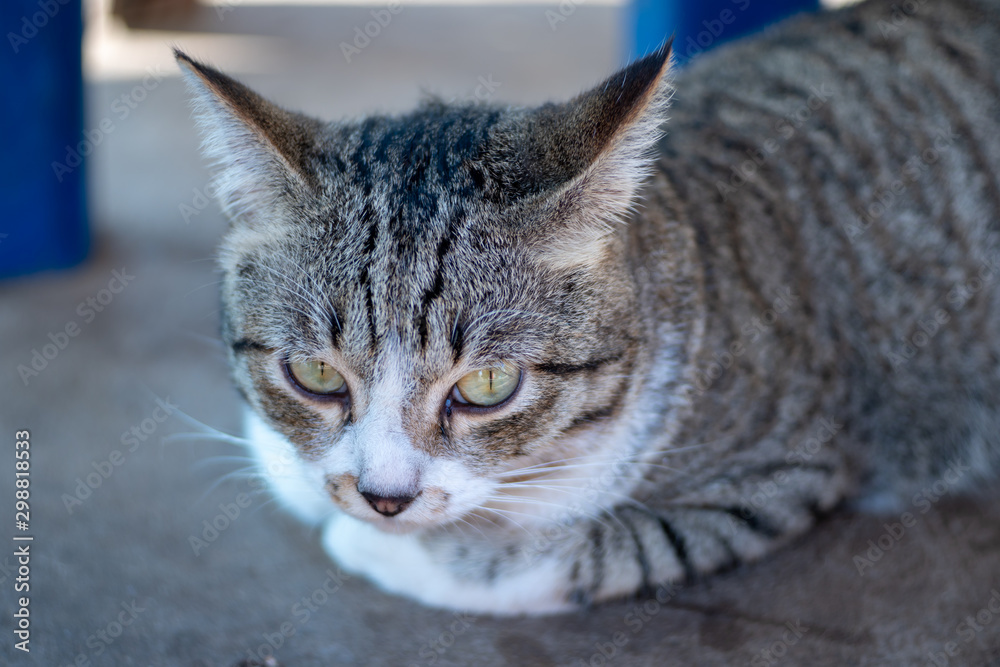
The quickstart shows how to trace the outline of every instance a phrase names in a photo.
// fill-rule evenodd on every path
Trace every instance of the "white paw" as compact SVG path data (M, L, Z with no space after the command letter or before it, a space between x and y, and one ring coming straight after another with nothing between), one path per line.
M439 581L451 576L433 561L414 535L386 533L367 523L345 514L338 514L327 521L323 533L322 541L326 552L346 570L366 577L387 591L421 599L425 596L432 583L429 578Z
M414 534L388 534L367 523L343 514L330 517L325 526L322 541L326 552L347 571L364 576L385 591L415 599L427 605L457 610L505 615L555 613L575 608L556 584L565 577L556 563L543 561L525 571L488 581L480 578L458 578L443 562L439 562Z

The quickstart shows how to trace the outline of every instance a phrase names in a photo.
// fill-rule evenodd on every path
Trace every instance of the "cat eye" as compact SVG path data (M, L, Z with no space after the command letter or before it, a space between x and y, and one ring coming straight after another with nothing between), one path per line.
M296 361L286 363L287 372L296 385L308 393L322 396L342 394L346 393L346 382L342 375L326 362L316 360L302 362Z
M510 397L518 387L521 377L521 371L508 363L496 366L478 370L467 374L460 379L453 388L451 397L455 402L479 407L490 407L498 405Z

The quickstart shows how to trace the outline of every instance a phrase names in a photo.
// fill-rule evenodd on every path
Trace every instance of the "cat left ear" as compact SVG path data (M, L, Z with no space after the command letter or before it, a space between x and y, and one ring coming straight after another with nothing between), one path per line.
M217 178L215 185L223 210L231 220L252 226L270 224L280 213L277 209L285 196L316 189L315 177L309 166L313 154L318 121L279 108L236 80L191 58L178 49L173 49L176 59L194 96L195 116L201 126L204 138L202 149L205 155L215 163Z
M537 134L539 151L544 151L547 177L561 184L546 197L540 213L545 217L544 238L539 245L551 265L569 267L596 260L602 253L615 224L624 220L631 211L639 188L656 159L655 145L660 138L671 91L667 76L670 65L671 42L667 42L661 49L623 69L598 86L564 105L540 108L540 129L548 125L549 132Z

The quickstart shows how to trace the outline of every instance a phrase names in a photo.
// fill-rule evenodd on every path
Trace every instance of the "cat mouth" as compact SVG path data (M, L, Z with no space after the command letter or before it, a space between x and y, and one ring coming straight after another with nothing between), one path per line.
M431 512L427 507L419 507L408 508L395 516L386 516L373 511L365 511L361 512L348 510L349 514L372 525L383 532L393 534L406 534L449 525L457 521L461 522L449 513L442 511Z
M366 516L367 517L357 517L372 525L383 532L391 534L407 534L415 532L431 527L436 524L430 523L419 523L402 519Z
M414 503L422 494L422 489L413 495L397 496L385 496L372 492L362 490L358 487L358 491L361 495L368 503L372 510L381 515L388 518L394 517L402 513Z
M356 476L349 473L327 478L326 490L336 505L345 512L386 532L403 533L448 522L453 519L447 511L451 494L438 487L412 488L395 491L367 486Z

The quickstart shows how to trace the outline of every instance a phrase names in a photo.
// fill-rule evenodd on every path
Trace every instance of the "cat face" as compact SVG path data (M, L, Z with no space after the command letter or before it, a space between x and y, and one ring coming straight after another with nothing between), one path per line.
M581 455L580 435L599 421L613 417L624 405L637 349L631 327L629 282L615 263L557 272L534 259L530 245L517 243L478 217L460 215L422 228L405 219L372 213L372 220L353 219L334 225L297 226L254 243L243 235L225 247L228 338L236 348L237 379L257 408L310 462L324 469L328 494L343 509L359 517L404 524L459 516L494 492L486 480L494 473L545 459Z
M196 108L206 132L206 152L220 163L220 201L234 222L222 248L224 328L237 383L257 413L290 443L325 494L343 511L394 531L450 522L490 506L552 491L517 485L531 465L581 457L608 458L626 437L620 425L638 389L635 372L643 357L635 290L617 221L627 214L646 162L643 156L656 136L664 95L665 52L640 62L569 104L528 110L430 104L407 116L329 126L280 110L225 76L178 54L196 93Z

